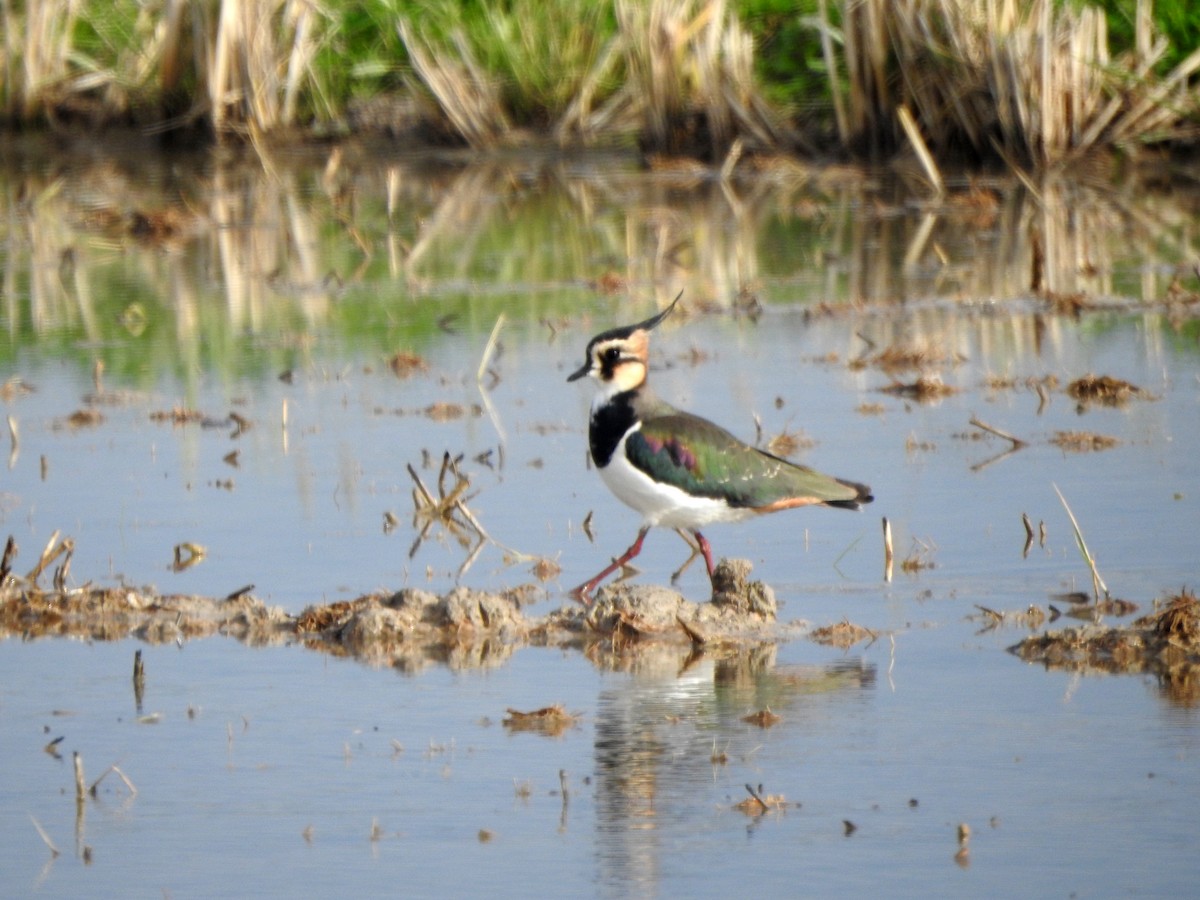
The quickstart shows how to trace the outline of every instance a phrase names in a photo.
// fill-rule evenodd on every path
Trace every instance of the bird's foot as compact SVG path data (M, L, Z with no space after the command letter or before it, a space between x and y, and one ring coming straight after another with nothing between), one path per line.
M570 597L585 607L589 607L592 603L591 593L597 585L593 582L588 582L578 586L569 592Z

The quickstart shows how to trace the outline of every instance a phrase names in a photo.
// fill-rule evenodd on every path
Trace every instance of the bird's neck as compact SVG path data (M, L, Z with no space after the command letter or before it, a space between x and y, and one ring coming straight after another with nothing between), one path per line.
M636 425L639 419L637 405L641 387L608 395L598 394L593 404L589 429L589 443L592 459L599 468L605 468L612 459L620 442L629 430Z

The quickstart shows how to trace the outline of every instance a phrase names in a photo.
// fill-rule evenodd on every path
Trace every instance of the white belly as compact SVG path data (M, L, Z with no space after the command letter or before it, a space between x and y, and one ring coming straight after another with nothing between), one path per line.
M697 529L712 523L740 521L752 516L754 511L744 508L731 508L719 501L709 498L692 496L676 487L658 483L629 463L625 456L625 438L618 445L609 465L599 470L604 482L616 497L641 514L645 525L689 529Z

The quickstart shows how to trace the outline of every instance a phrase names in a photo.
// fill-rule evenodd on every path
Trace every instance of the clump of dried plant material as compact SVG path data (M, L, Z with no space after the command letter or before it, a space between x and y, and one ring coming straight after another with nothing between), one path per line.
M921 370L940 365L961 363L966 359L959 354L948 355L940 353L926 346L911 346L900 344L894 344L874 353L869 352L851 361L848 366L853 370L859 370L871 366L889 373L917 370Z
M440 422L453 421L467 416L478 417L482 416L483 410L478 404L466 405L451 402L438 401L423 409L423 415L433 421Z
M203 423L208 418L201 411L185 407L176 406L169 410L160 410L152 411L149 415L149 420L158 423L164 423L168 422L175 425L180 425L192 423Z
M190 542L182 542L174 547L172 571L181 572L198 564L206 558L207 549L201 545Z
M25 396L34 392L34 388L30 385L19 375L12 375L0 385L0 400L7 403L19 397Z
M419 416L435 422L451 422L466 418L481 418L484 414L484 407L478 403L464 404L448 401L435 401L427 406L420 408L396 408L388 410L382 407L375 407L373 411L376 415L389 414L402 417L407 416Z
M787 808L787 802L785 796L781 794L766 794L761 784L756 787L748 783L744 786L750 796L734 805L734 809L747 815L758 816L773 810L782 810Z
M1106 450L1117 446L1120 442L1117 438L1088 431L1056 431L1054 437L1050 438L1050 443L1068 452L1082 453Z
M1157 612L1135 621L1134 626L1149 627L1157 638L1179 648L1200 648L1200 603L1194 593L1185 588L1175 595L1167 599L1165 606Z
M1200 705L1200 601L1192 591L1185 590L1156 603L1156 611L1135 620L1129 626L1109 627L1098 625L1074 626L1030 637L1009 648L1010 652L1029 662L1040 662L1048 668L1080 672L1151 673L1157 678L1162 689L1173 702L1192 707Z
M295 624L297 631L301 633L319 633L344 620L352 611L363 607L363 600L354 601L338 601L331 603L307 607L297 618Z
M989 374L983 379L983 387L990 391L1013 390L1017 385L1017 379L1012 376L1004 376Z
M921 402L931 402L958 393L959 389L944 383L938 374L920 376L911 382L894 381L890 384L878 389L880 392L911 399Z
M77 429L93 427L97 426L103 423L105 419L102 413L95 409L87 407L72 412L65 420L65 424L72 429Z
M810 635L811 640L820 644L846 649L863 640L869 638L873 640L877 637L876 633L863 627L844 620L833 625L825 626L814 630Z
M935 564L931 558L936 549L935 545L929 540L923 541L914 537L909 554L900 564L901 570L907 573L914 574L922 570L935 568Z
M414 483L413 499L414 505L413 526L419 530L408 556L413 558L434 525L439 523L470 553L459 572L463 574L475 560L488 539L488 535L466 505L473 496L467 494L471 480L458 468L462 457L453 457L445 452L436 484L437 496L428 489L412 465L407 465L407 470Z
M1148 392L1126 381L1109 376L1097 376L1089 374L1069 383L1066 389L1067 394L1083 405L1091 403L1110 406L1119 406L1134 398L1150 398Z
M817 443L800 431L794 432L785 430L771 438L767 445L768 451L774 455L786 458L792 456L800 451L812 448Z
M428 371L428 366L425 360L417 354L405 351L399 351L388 360L388 366L397 378L406 379L414 375Z
M562 705L556 704L527 712L508 708L506 718L502 720L502 725L513 732L533 732L555 737L560 736L568 730L577 726L581 715L568 713Z
M741 721L764 729L772 727L782 721L782 717L774 713L768 708L763 709L742 717Z
M532 572L539 582L546 582L558 577L561 572L561 567L556 560L547 557L543 557L536 560L532 568Z

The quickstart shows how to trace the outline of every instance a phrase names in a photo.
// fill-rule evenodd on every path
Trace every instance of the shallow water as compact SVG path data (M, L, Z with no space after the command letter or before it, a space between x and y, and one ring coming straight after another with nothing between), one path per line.
M638 523L586 468L584 428L590 394L565 382L593 332L644 317L682 287L693 309L655 332L652 376L662 394L750 439L792 432L816 442L797 457L821 469L871 483L878 500L862 514L798 510L710 533L717 554L748 558L779 596L782 619L862 624L879 635L845 652L802 640L695 660L678 648L593 658L555 649L517 648L476 667L459 657L402 672L291 647L249 648L221 638L166 645L41 640L0 642L0 892L150 894L527 893L530 883L580 895L724 895L746 891L868 894L1186 895L1197 883L1200 717L1194 685L1042 670L1004 652L1028 630L989 626L976 604L1012 613L1092 585L1053 485L1067 498L1111 592L1142 606L1196 581L1200 368L1194 307L1166 302L1175 264L1191 260L1189 201L1118 190L1097 195L1059 186L1074 215L1001 184L990 217L929 208L895 189L856 183L679 186L613 161L443 170L366 157L334 170L289 163L272 172L150 163L143 172L92 162L6 172L2 376L34 387L4 400L20 436L0 485L2 526L19 541L23 574L56 529L76 540L69 582L153 584L160 590L223 596L244 586L286 610L400 586L504 588L535 581L534 561L552 559L562 571L542 584L535 612L550 609L632 540ZM460 573L471 551L438 526L415 548L409 463L433 491L445 451L463 455L472 511L494 540ZM879 392L918 373L852 363L894 344L924 347L956 394L928 404ZM173 241L140 241L95 211L165 208L183 194L201 221ZM1041 233L1050 290L1084 292L1105 308L1074 316L1052 313L1029 289L1031 229ZM1117 408L1078 408L1062 387L1088 372L1127 379L1150 394ZM578 727L554 738L506 730L505 711L555 703L581 715ZM663 584L688 551L666 531L647 539L639 578ZM1076 454L1049 443L1056 432L1087 430L1119 439L1114 449ZM137 790L110 773L77 814L71 752L81 754L89 783L115 763ZM250 420L249 429L152 420L175 407ZM891 520L898 558L927 564L884 580L880 517ZM93 362L104 361L99 425L68 424L94 386ZM750 784L787 804L760 817L734 810ZM173 547L187 541L206 548L199 564L173 572ZM137 710L130 677L135 649L146 659L146 696ZM425 368L401 379L387 363L398 350L419 356ZM703 599L706 578L694 563L678 582L687 597ZM1020 450L968 424L972 416L1029 442ZM1048 536L1023 556L1022 512ZM732 300L745 282L764 307L749 317ZM629 290L605 296L584 283L608 273ZM768 730L741 719L766 707L783 718ZM501 314L500 344L478 377L489 334ZM1060 382L1041 396L1024 382L1050 375ZM31 817L62 852L53 860ZM959 823L973 832L960 855Z

